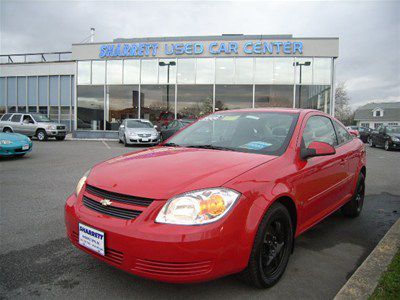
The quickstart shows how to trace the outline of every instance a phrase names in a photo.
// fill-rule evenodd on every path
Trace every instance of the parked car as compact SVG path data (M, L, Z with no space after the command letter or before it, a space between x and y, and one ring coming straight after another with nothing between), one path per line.
M349 130L357 130L359 134L359 138L365 143L368 143L370 135L372 131L372 129L366 127L360 126L347 126L349 127L345 127Z
M161 129L161 140L166 140L178 131L182 129L184 127L194 122L196 120L188 119L178 119L171 122L166 126L163 126Z
M3 115L0 121L0 132L11 132L20 133L26 135L30 137L37 137L39 141L44 141L50 138L55 138L58 140L64 140L66 136L66 126L62 124L53 121L46 116L42 114L36 113L8 113Z
M392 149L400 149L400 126L382 126L377 129L377 130L372 132L369 139L369 145L372 147L379 146L384 147L384 149L388 151Z
M65 221L68 237L75 246L101 260L127 272L157 280L178 283L198 282L240 272L242 277L251 285L264 288L274 285L284 273L294 246L294 239L340 208L347 217L357 217L361 212L364 199L366 168L365 148L362 142L348 133L344 126L332 117L320 111L293 109L248 109L217 112L202 119L182 130L158 147L117 157L97 165L83 175L77 184L76 191L67 199L65 207Z
M32 150L32 141L27 136L20 134L16 133L0 132L0 157L12 156L16 156L21 157Z
M125 119L121 124L118 132L119 138L119 142L124 144L125 146L132 145L139 145L146 144L155 145L160 142L160 135L156 128L149 120L143 119Z

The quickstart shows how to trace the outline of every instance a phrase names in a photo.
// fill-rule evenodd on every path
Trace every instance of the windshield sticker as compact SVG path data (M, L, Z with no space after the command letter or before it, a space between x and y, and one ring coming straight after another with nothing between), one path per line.
M223 120L226 121L233 121L237 120L240 116L228 115L229 116L225 116L221 119Z
M255 142L250 142L239 147L239 148L243 148L253 150L261 150L268 147L272 146L272 144L260 141L253 141Z

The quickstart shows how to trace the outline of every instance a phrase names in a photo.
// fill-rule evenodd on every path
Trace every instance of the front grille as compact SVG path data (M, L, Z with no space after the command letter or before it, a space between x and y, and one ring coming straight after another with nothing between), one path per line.
M29 150L29 149L24 150L21 148L23 147L14 149L14 152L18 153L21 152L25 152Z
M134 196L127 195L111 192L104 190L98 188L90 185L86 185L86 191L91 194L100 197L114 201L130 204L141 206L148 206L154 201L152 200L147 198L143 198Z
M114 263L118 264L118 265L122 263L124 256L123 252L118 251L113 249L107 248L105 250L105 256L100 255L95 252L93 252L91 253L99 257L102 257ZM72 235L73 241L77 244L79 244L79 237L77 233L73 231Z
M150 134L138 134L139 137L149 137L152 135Z
M64 130L67 128L64 126L57 126L57 130Z
M142 259L136 259L135 264L133 268L139 271L151 274L165 275L174 276L191 276L204 274L209 272L212 268L212 261L190 262L164 262Z
M107 215L123 219L129 220L137 218L141 213L141 211L132 210L126 209L110 206L104 206L100 203L85 196L83 196L83 204L88 208L101 213Z

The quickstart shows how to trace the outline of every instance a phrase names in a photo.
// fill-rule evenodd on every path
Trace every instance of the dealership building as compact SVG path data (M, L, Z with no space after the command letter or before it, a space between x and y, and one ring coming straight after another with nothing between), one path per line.
M108 43L93 43L73 44L71 52L20 54L2 54L0 68L0 114L7 112L40 112L67 125L75 137L114 138L122 120L126 118L145 118L156 124L161 124L175 118L196 118L215 111L243 108L285 107L312 108L332 114L334 107L333 95L335 60L338 56L339 38L296 38L291 35L223 35L219 36L173 37L118 39Z

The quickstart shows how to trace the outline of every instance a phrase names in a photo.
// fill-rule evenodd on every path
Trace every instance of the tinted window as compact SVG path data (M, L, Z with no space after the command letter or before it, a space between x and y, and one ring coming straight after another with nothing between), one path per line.
M399 132L400 134L400 127L396 127L398 126L394 127L387 127L387 133L393 134L394 133L398 134Z
M10 118L11 114L4 114L1 119L1 121L6 121Z
M303 138L302 143L303 141L305 147L309 147L310 143L315 141L328 143L333 146L337 145L336 135L331 121L329 118L322 116L312 116L307 122L307 124L303 132Z
M152 128L152 124L149 122L142 121L138 120L126 120L126 127L129 128Z
M334 121L336 133L337 133L338 143L338 144L342 144L347 142L350 140L352 140L352 137L348 131L341 125L335 121Z
M25 123L29 123L27 124L31 123L35 123L34 122L31 116L29 115L24 115L23 118L23 122Z
M280 155L285 151L291 137L298 118L298 114L266 112L232 112L230 113L216 113L202 119L175 135L169 142L186 147L216 149L225 149L240 152L245 152L274 155Z
M16 114L12 116L11 121L12 122L20 122L21 118L21 114Z

